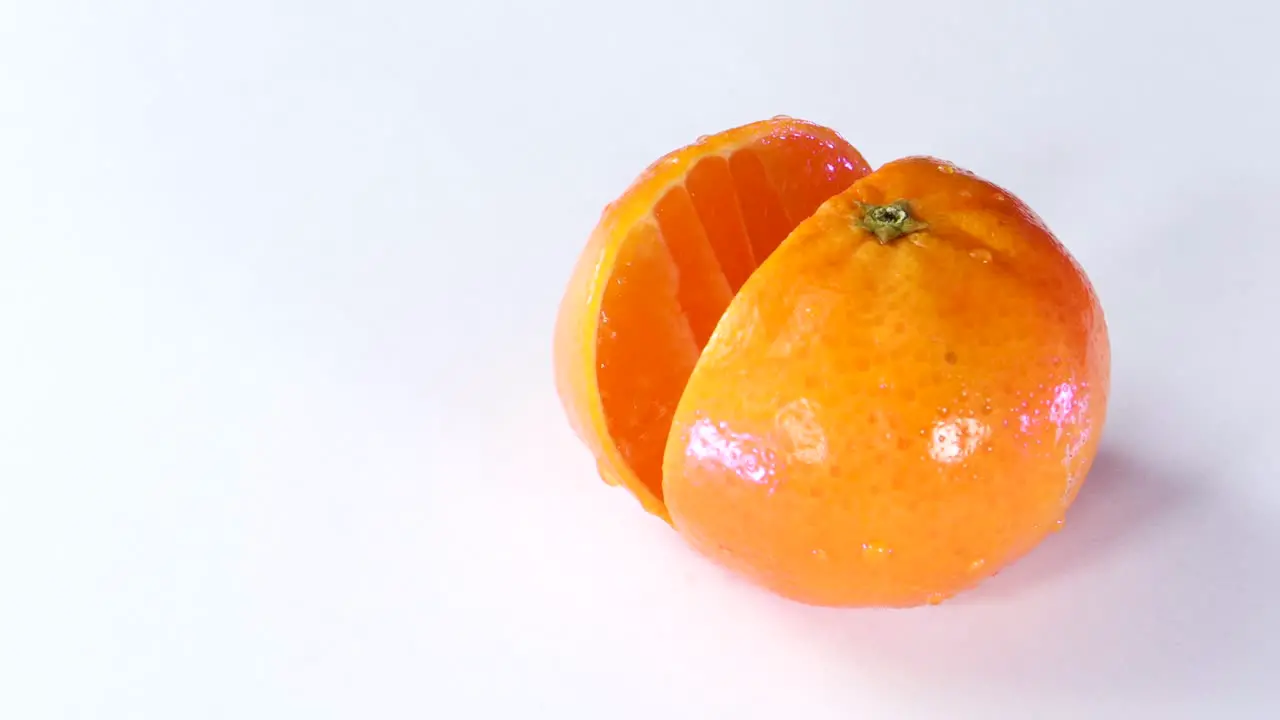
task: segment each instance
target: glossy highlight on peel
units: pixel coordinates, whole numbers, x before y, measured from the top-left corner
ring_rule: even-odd
[[[1085,274],[1034,213],[1009,192],[939,159],[918,157],[894,161],[873,172],[858,152],[831,129],[780,117],[711,136],[658,160],[605,212],[581,256],[561,304],[555,339],[556,380],[569,420],[597,461],[602,478],[633,493],[646,509],[671,523],[697,551],[775,593],[806,603],[839,606],[906,606],[938,602],[976,584],[1026,552],[1060,525],[1096,454],[1109,390],[1109,343],[1101,308]]]

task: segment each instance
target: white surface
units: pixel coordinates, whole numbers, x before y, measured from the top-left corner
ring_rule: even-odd
[[[0,718],[96,718],[956,718],[1276,717],[1280,704],[1273,668],[1280,659],[1279,341],[1280,171],[1277,11],[1262,2],[895,2],[477,2],[9,2],[0,6]],[[795,607],[739,584],[697,558],[620,491],[605,488],[564,423],[550,380],[550,327],[564,279],[599,211],[649,160],[700,135],[783,112],[836,126],[876,165],[905,154],[936,153],[1011,188],[1039,211],[1089,271],[1108,313],[1114,349],[1114,397],[1103,454],[1063,533],[979,591],[937,608],[900,612],[832,612]]]

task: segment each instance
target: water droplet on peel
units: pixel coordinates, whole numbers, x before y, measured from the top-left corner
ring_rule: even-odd
[[[970,573],[975,573],[981,571],[984,566],[986,562],[984,558],[978,558],[971,562],[969,569]]]
[[[947,174],[954,174],[955,170],[954,166],[943,164],[945,165],[938,165],[937,168],[940,172]]]
[[[817,559],[821,561],[826,561],[828,558],[826,551],[820,549],[816,549],[812,551],[812,555]]]
[[[940,604],[944,601],[945,597],[940,593],[934,593],[929,595],[927,599],[928,604],[936,606]]]
[[[892,549],[882,544],[873,542],[867,542],[862,544],[862,552],[864,559],[879,561],[889,559],[893,553]]]
[[[783,114],[779,114],[772,117],[773,120],[777,120],[782,121],[790,120],[794,119],[791,116]]]
[[[696,142],[699,143],[704,143],[710,140],[711,136],[704,134],[697,137]]]
[[[992,198],[997,202],[1003,202],[1007,199],[1005,195],[1000,193],[996,193]]]
[[[974,249],[969,254],[970,257],[983,263],[989,263],[992,259],[992,254],[989,250],[983,249]]]
[[[1065,524],[1065,519],[1057,519],[1051,529],[1052,532],[1058,532],[1062,530]]]

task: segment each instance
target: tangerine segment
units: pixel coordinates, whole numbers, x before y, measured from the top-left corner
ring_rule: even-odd
[[[800,225],[740,289],[697,362],[676,410],[664,459],[665,501],[674,525],[699,551],[784,596],[811,604],[843,606],[906,606],[938,601],[979,582],[1027,551],[1061,523],[1095,456],[1109,392],[1109,345],[1103,314],[1088,279],[1036,215],[1007,191],[934,158],[911,158],[892,163],[856,182]],[[898,199],[911,232],[882,242],[869,229],[886,229],[867,219],[891,215]]]
[[[860,154],[832,130],[798,120],[779,118],[726,131],[665,156],[644,172],[617,202],[607,208],[580,257],[561,304],[556,326],[555,357],[557,387],[573,428],[596,456],[602,478],[630,489],[650,512],[667,518],[662,499],[661,463],[672,414],[700,352],[736,291],[791,230],[825,201],[870,171]]]

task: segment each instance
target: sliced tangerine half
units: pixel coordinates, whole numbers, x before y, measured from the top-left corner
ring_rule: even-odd
[[[605,210],[573,272],[559,310],[554,345],[557,388],[573,428],[595,456],[602,479],[634,493],[646,510],[671,522],[663,501],[662,463],[673,414],[699,356],[730,301],[749,276],[797,226],[826,201],[871,172],[862,155],[832,129],[781,116],[722,132],[666,155],[645,170],[616,202]]]

